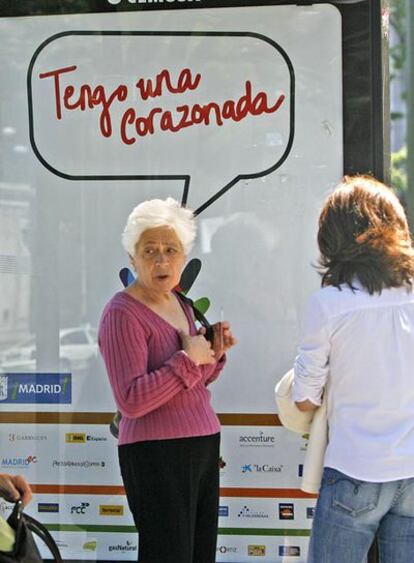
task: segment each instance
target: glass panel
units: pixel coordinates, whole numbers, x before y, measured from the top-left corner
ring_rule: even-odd
[[[341,13],[332,5],[232,7],[230,2],[226,9],[156,10],[0,19],[2,88],[0,112],[0,320],[0,403],[5,422],[2,426],[2,472],[23,473],[33,485],[35,497],[27,511],[47,524],[57,539],[65,560],[137,560],[137,537],[123,493],[115,442],[107,427],[115,407],[105,370],[97,351],[96,332],[104,306],[122,287],[118,272],[130,262],[119,241],[127,217],[133,206],[146,199],[172,196],[198,211],[198,238],[190,257],[199,257],[203,266],[188,295],[194,299],[208,297],[212,303],[206,314],[211,322],[228,318],[240,343],[229,356],[224,375],[212,388],[214,407],[224,420],[222,445],[219,561],[249,561],[253,555],[272,562],[291,556],[305,560],[314,501],[299,491],[305,439],[275,426],[274,384],[293,363],[304,302],[320,280],[310,264],[317,259],[315,231],[321,201],[343,174],[342,46]],[[285,498],[293,488],[299,498]],[[271,532],[256,537],[263,527]]]

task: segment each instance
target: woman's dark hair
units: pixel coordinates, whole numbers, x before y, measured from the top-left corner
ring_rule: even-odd
[[[331,285],[339,288],[340,284],[346,284],[353,289],[352,281],[357,277],[362,286],[371,294],[388,287],[411,286],[414,275],[414,253],[406,217],[403,208],[395,194],[386,186],[370,176],[346,176],[343,181],[326,200],[319,219],[318,243],[321,256],[319,260],[323,286]]]

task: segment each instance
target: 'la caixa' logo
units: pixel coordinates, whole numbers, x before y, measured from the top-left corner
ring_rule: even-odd
[[[34,403],[51,404],[55,403],[70,404],[72,397],[71,374],[67,373],[8,373],[0,375],[0,403]]]

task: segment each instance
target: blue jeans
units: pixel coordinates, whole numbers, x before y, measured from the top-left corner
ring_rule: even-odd
[[[334,469],[325,467],[319,497],[316,507],[308,554],[308,563],[363,563],[376,533],[378,538],[379,556],[379,563],[414,563],[414,478],[382,483],[365,482],[350,477]]]

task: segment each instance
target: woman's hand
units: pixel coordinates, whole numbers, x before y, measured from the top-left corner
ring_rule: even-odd
[[[195,336],[187,335],[183,331],[179,331],[183,349],[190,358],[196,365],[211,364],[215,363],[215,353],[210,344],[202,334],[199,334]]]
[[[225,321],[221,321],[223,322],[218,322],[212,325],[214,337],[213,342],[213,348],[216,361],[219,361],[224,354],[228,350],[232,347],[237,344],[237,339],[233,336],[231,331],[229,322]],[[205,334],[205,328],[200,328],[200,334]]]
[[[22,475],[18,475],[0,474],[0,496],[9,502],[15,502],[21,499],[25,507],[30,501],[32,497],[32,492],[30,486]]]

